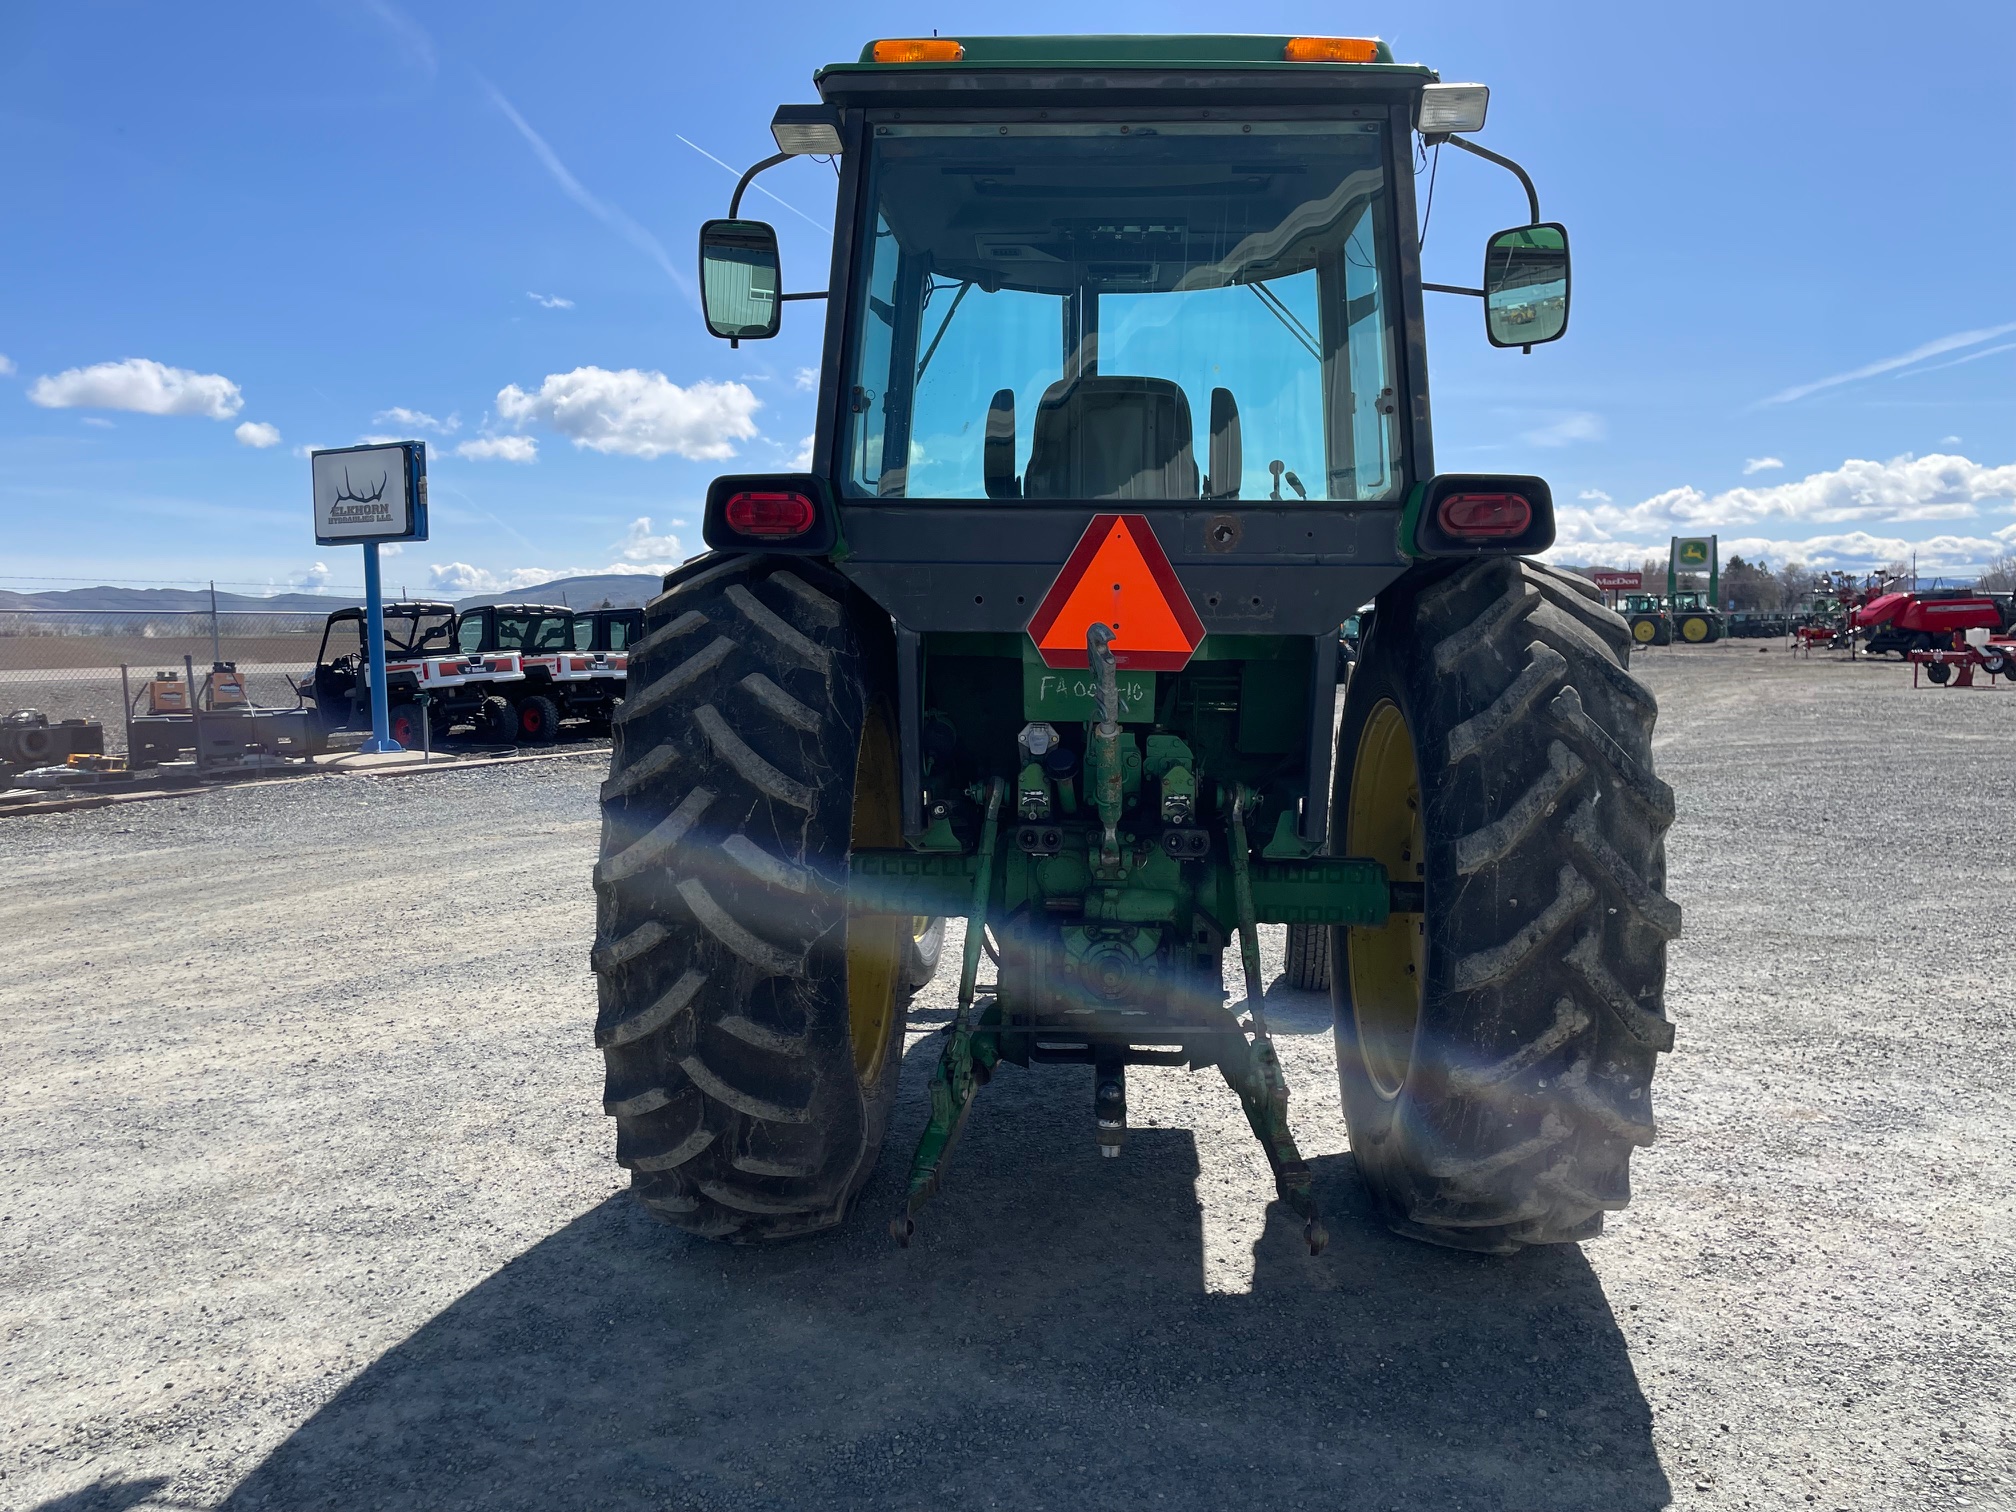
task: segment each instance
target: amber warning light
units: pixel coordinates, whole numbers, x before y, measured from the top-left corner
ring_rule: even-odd
[[[875,63],[906,63],[957,62],[964,58],[964,45],[955,39],[933,38],[876,40],[872,46],[872,58]]]
[[[1293,62],[1371,63],[1378,61],[1379,41],[1371,38],[1323,37],[1295,37],[1288,41],[1284,50],[1285,61]]]

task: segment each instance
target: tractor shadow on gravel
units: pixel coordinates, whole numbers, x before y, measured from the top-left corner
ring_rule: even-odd
[[[899,1122],[855,1216],[838,1235],[760,1252],[712,1246],[656,1225],[624,1196],[596,1205],[490,1277],[376,1362],[251,1472],[224,1505],[228,1512],[600,1508],[1279,1508],[1646,1512],[1669,1504],[1646,1405],[1601,1287],[1579,1249],[1564,1246],[1497,1260],[1420,1247],[1374,1224],[1347,1155],[1314,1161],[1333,1242],[1312,1261],[1284,1207],[1270,1208],[1249,1295],[1204,1292],[1197,1150],[1189,1129],[1136,1128],[1120,1161],[1096,1158],[1084,1077],[1062,1068],[996,1076],[911,1250],[896,1250],[884,1230],[921,1117],[922,1085],[941,1042],[932,1034],[909,1047]]]

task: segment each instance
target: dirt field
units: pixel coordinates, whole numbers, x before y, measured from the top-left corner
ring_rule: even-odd
[[[1911,691],[1908,669],[1801,662],[1741,644],[1645,653],[1640,666],[1662,699],[1661,772],[1679,791],[1669,890],[1689,911],[1669,977],[1679,1041],[1655,1088],[1662,1138],[1636,1161],[1636,1202],[1594,1243],[1495,1260],[1413,1246],[1368,1223],[1338,1112],[1325,1005],[1278,994],[1295,1118],[1334,1236],[1322,1258],[1305,1255],[1229,1091],[1176,1070],[1136,1072],[1124,1158],[1099,1160],[1083,1072],[1005,1070],[983,1093],[947,1183],[908,1252],[885,1238],[950,990],[942,981],[916,1009],[900,1119],[857,1220],[841,1235],[769,1252],[725,1251],[654,1226],[621,1196],[588,1028],[595,758],[391,781],[351,778],[0,824],[0,1507],[90,1512],[141,1505],[305,1512],[677,1508],[1566,1509],[2016,1507],[2016,1055],[2012,1043],[2016,692]]]
[[[22,671],[80,668],[116,670],[121,663],[129,664],[137,679],[163,667],[180,668],[185,654],[193,660],[199,673],[210,667],[214,655],[237,665],[273,664],[312,669],[323,638],[320,627],[312,633],[263,636],[222,636],[214,645],[209,635],[142,637],[73,635],[59,636],[0,636],[0,675]]]

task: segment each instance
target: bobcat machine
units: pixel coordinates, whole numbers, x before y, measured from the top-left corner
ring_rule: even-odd
[[[987,1080],[1007,1068],[1088,1067],[1088,1131],[1105,1155],[1124,1151],[1131,1066],[1215,1071],[1234,1089],[1312,1252],[1326,1241],[1265,1011],[1257,927],[1318,925],[1328,960],[1339,1085],[1356,1167],[1387,1224],[1411,1237],[1493,1254],[1591,1237],[1627,1201],[1629,1156],[1654,1137],[1649,1082],[1674,1033],[1662,1007],[1666,948],[1681,922],[1663,887],[1672,793],[1653,773],[1654,698],[1627,669],[1633,633],[1590,583],[1538,561],[1555,537],[1549,485],[1539,477],[1436,472],[1423,297],[1479,299],[1490,344],[1527,350],[1563,335],[1570,307],[1569,241],[1515,163],[1468,140],[1484,123],[1488,91],[1397,61],[1379,40],[1271,35],[884,39],[814,75],[819,101],[775,112],[775,144],[700,235],[704,316],[712,334],[739,345],[824,310],[824,345],[810,470],[716,478],[704,506],[705,555],[668,574],[634,647],[606,785],[593,961],[616,1155],[648,1210],[692,1233],[748,1243],[839,1226],[877,1163],[898,1085],[914,919],[964,919],[956,1020],[932,1045],[928,1116],[890,1231],[906,1243]],[[1474,285],[1423,280],[1416,155],[1445,145],[1516,173],[1529,219],[1488,238]],[[772,227],[740,214],[749,181],[795,154],[829,158],[838,172],[826,279],[785,282]],[[1359,658],[1336,716],[1338,625],[1369,601]],[[987,938],[999,982],[976,991]]]
[[[456,725],[467,725],[478,739],[501,742],[514,739],[514,707],[506,695],[524,679],[517,654],[464,654],[454,645],[455,609],[445,602],[388,602],[383,609],[390,736],[403,747],[419,750],[425,738],[444,739]],[[324,732],[371,729],[369,658],[365,651],[366,615],[362,607],[346,607],[329,614],[314,671],[297,686],[303,698],[314,702]]]

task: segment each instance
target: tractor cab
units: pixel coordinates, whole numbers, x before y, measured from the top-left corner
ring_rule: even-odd
[[[1674,632],[1682,642],[1689,644],[1711,643],[1723,639],[1726,629],[1723,612],[1714,605],[1708,593],[1697,590],[1678,590],[1671,595],[1668,613]]]
[[[1619,608],[1635,644],[1642,646],[1664,646],[1671,642],[1671,622],[1663,596],[1647,593],[1623,595]]]
[[[1621,1199],[1628,1148],[1650,1137],[1643,1088],[1671,1034],[1657,1004],[1676,911],[1659,892],[1670,798],[1651,776],[1651,701],[1626,669],[1632,633],[1588,582],[1535,561],[1555,540],[1550,488],[1538,476],[1435,471],[1424,300],[1475,299],[1487,343],[1530,354],[1568,327],[1569,239],[1516,162],[1476,143],[1490,92],[1400,60],[1377,38],[1255,36],[929,37],[880,40],[814,74],[818,100],[776,110],[773,154],[754,163],[699,238],[704,323],[731,345],[774,338],[794,305],[824,304],[814,437],[803,470],[719,476],[706,491],[703,555],[671,572],[645,612],[603,802],[596,953],[608,1109],[638,1198],[666,1220],[720,1239],[777,1240],[841,1222],[890,1124],[918,919],[965,919],[957,1012],[931,1083],[931,1110],[891,1232],[906,1242],[982,1083],[998,1065],[1089,1067],[1098,1148],[1122,1152],[1130,1065],[1213,1067],[1233,1086],[1312,1250],[1326,1237],[1288,1121],[1257,930],[1288,925],[1291,985],[1331,993],[1352,1151],[1386,1221],[1419,1237],[1493,1252],[1588,1235]],[[1444,148],[1514,175],[1525,218],[1472,247],[1424,246],[1416,174]],[[831,162],[833,245],[824,275],[785,279],[774,228],[741,212],[758,175],[803,155]],[[1245,992],[1228,1004],[1224,964],[1236,949]],[[1355,668],[1338,676],[1353,616]]]

